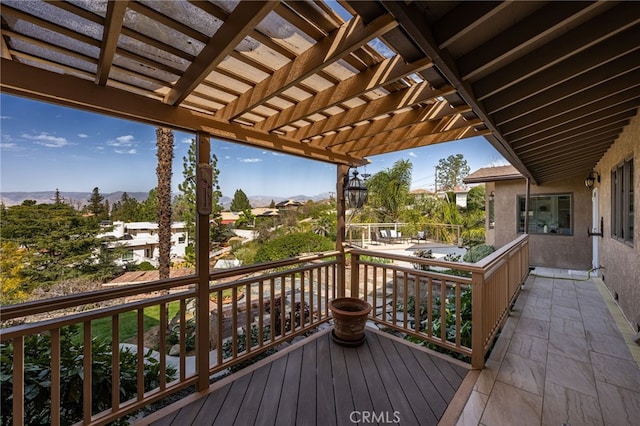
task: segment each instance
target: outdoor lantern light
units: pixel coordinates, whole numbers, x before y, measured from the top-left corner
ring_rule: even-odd
[[[489,201],[494,201],[495,195],[493,191],[492,191],[489,196]]]
[[[358,174],[357,170],[353,170],[353,175],[349,180],[348,173],[345,177],[344,195],[348,206],[351,208],[359,209],[363,206],[367,199],[367,189],[363,182],[358,178]]]
[[[589,190],[593,189],[594,186],[596,182],[600,182],[600,176],[597,172],[593,171],[591,171],[585,181],[585,185]]]

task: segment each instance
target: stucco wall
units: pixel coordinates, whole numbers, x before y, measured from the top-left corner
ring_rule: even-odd
[[[612,293],[617,296],[618,303],[636,331],[640,331],[640,181],[640,115],[637,114],[619,137],[617,141],[602,158],[596,166],[596,170],[601,176],[599,203],[599,212],[604,218],[604,238],[599,239],[599,264],[605,268],[601,273],[605,283]],[[632,247],[611,237],[611,170],[632,155],[634,160],[634,239]]]
[[[545,184],[540,186],[531,185],[530,194],[572,194],[572,213],[573,235],[547,234],[530,234],[530,266],[541,266],[568,269],[587,270],[591,268],[592,244],[591,239],[587,234],[587,228],[591,229],[591,194],[584,185],[584,176],[578,176],[571,179]],[[513,240],[519,235],[517,231],[517,196],[526,194],[526,183],[524,179],[495,182],[495,217],[496,225],[493,237],[496,248],[503,246]],[[491,243],[489,237],[486,242]]]

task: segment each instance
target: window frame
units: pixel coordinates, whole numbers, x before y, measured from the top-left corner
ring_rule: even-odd
[[[544,235],[570,237],[575,235],[574,222],[574,194],[571,192],[560,192],[556,193],[538,193],[529,195],[529,211],[534,213],[529,216],[529,229],[531,229],[531,222],[533,219],[535,212],[532,208],[533,204],[532,201],[533,199],[549,197],[568,197],[569,203],[569,215],[568,226],[569,232],[567,233],[552,232],[552,230],[546,233],[544,232],[526,232],[530,235]],[[525,194],[518,194],[516,197],[516,234],[525,234],[524,225],[524,220],[521,229],[521,213],[525,211],[521,209],[521,200],[527,199]],[[557,216],[555,221],[557,224]],[[556,217],[558,214],[556,210]]]
[[[634,211],[635,204],[634,177],[634,161],[633,156],[629,156],[615,166],[611,171],[611,222],[610,237],[613,239],[633,247],[634,241]]]

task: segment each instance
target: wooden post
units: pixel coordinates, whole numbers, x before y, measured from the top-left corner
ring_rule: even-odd
[[[346,259],[344,251],[344,246],[346,227],[345,212],[346,214],[346,203],[344,193],[344,180],[349,171],[349,166],[341,164],[337,166],[337,181],[336,186],[337,194],[336,198],[337,204],[337,227],[336,250],[340,252],[338,256],[339,266],[337,276],[337,293],[338,297],[345,297],[346,273]]]
[[[196,159],[197,163],[196,174],[196,261],[197,287],[197,317],[196,346],[197,356],[196,360],[198,379],[197,388],[200,392],[209,388],[209,324],[210,320],[209,303],[209,220],[212,209],[212,171],[210,163],[210,140],[208,134],[198,133],[196,143]]]
[[[525,209],[524,228],[523,233],[528,234],[529,232],[529,214],[530,192],[530,179],[526,177],[526,181],[525,186],[526,184],[525,193]]]
[[[484,277],[483,273],[473,272],[472,275],[472,360],[471,364],[473,369],[482,369],[484,365],[484,324],[483,309]]]

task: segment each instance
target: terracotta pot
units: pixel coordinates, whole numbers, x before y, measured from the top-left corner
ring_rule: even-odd
[[[337,343],[343,344],[349,346],[353,346],[363,343],[365,336],[365,328],[368,315],[373,307],[367,302],[360,299],[347,297],[333,299],[329,303],[329,309],[331,310],[334,323],[334,329],[331,335]]]

